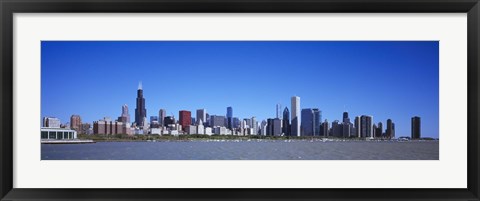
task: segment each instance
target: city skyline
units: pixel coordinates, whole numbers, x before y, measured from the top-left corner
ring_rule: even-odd
[[[132,113],[136,95],[135,87],[139,80],[143,82],[145,105],[147,111],[146,118],[158,115],[160,109],[166,109],[166,116],[174,115],[177,120],[179,110],[188,110],[194,118],[196,109],[204,109],[211,115],[227,116],[227,107],[233,107],[233,117],[246,118],[256,117],[259,122],[276,116],[278,111],[277,104],[287,106],[291,114],[290,99],[294,94],[302,98],[299,111],[306,108],[318,108],[322,113],[322,120],[327,119],[330,123],[336,120],[342,120],[342,113],[347,110],[352,117],[363,115],[373,115],[373,124],[381,121],[384,125],[387,119],[393,119],[396,125],[396,136],[410,136],[410,118],[414,116],[422,116],[422,137],[438,137],[438,42],[254,42],[50,42],[42,42],[42,116],[54,116],[60,118],[64,124],[71,114],[79,114],[85,122],[92,122],[107,116],[113,119],[121,115],[121,106],[128,105]],[[57,92],[52,82],[54,77],[61,75],[71,76],[71,72],[82,72],[90,67],[79,66],[80,70],[70,67],[62,71],[58,68],[71,64],[79,65],[76,61],[87,58],[95,58],[96,62],[104,64],[121,58],[117,48],[133,54],[132,50],[120,49],[132,46],[152,50],[150,46],[163,50],[169,46],[178,51],[178,55],[191,59],[201,55],[207,57],[206,53],[192,53],[188,56],[185,52],[203,49],[210,53],[219,53],[209,56],[210,60],[203,59],[212,63],[217,58],[225,62],[230,60],[221,55],[222,50],[229,50],[239,54],[238,48],[261,47],[262,51],[239,51],[249,54],[233,58],[232,63],[239,62],[241,58],[257,55],[254,67],[270,62],[272,58],[260,58],[265,54],[283,61],[297,60],[302,54],[293,54],[292,50],[306,50],[331,48],[335,51],[367,48],[370,55],[374,53],[389,57],[378,59],[387,61],[392,55],[384,52],[403,52],[392,63],[402,62],[411,64],[405,69],[385,69],[375,65],[370,68],[365,67],[366,63],[377,63],[372,59],[358,62],[356,66],[363,66],[367,72],[363,72],[355,67],[343,68],[339,63],[336,69],[339,76],[339,80],[327,79],[331,76],[319,74],[317,79],[301,81],[292,76],[290,80],[287,73],[296,69],[303,73],[311,71],[330,72],[331,68],[322,68],[312,64],[302,68],[291,68],[275,65],[247,73],[236,74],[236,69],[229,67],[218,67],[212,70],[232,70],[233,72],[212,72],[211,68],[204,68],[199,73],[198,68],[191,68],[184,79],[185,72],[176,67],[157,67],[165,73],[151,73],[157,69],[152,67],[134,67],[114,70],[109,64],[106,70],[100,67],[99,72],[111,72],[116,76],[120,71],[127,81],[119,79],[115,82],[108,82],[113,76],[97,80],[86,74],[82,76],[86,81],[96,83],[84,88],[72,94],[71,89],[81,89],[73,84],[60,85]],[[262,72],[280,70],[273,77],[287,75],[285,79],[276,79],[271,84],[278,87],[277,91],[264,91],[270,87],[265,87],[255,80],[263,78],[271,80],[268,76],[262,77]],[[364,78],[368,74],[382,82],[386,80],[392,82],[362,90],[362,83],[356,83],[355,75]],[[58,103],[54,98],[55,92],[77,99],[72,101],[77,104]],[[348,87],[317,85],[312,83],[321,81],[335,80]],[[189,79],[195,72],[203,76],[203,85]],[[278,56],[272,56],[272,51],[277,51],[277,55],[291,53],[294,58],[286,59]],[[389,104],[381,103],[392,99],[381,99],[387,95],[401,99]],[[110,50],[100,55],[110,55],[101,59],[97,54],[101,50]],[[352,93],[351,87],[358,87],[361,93]],[[165,74],[175,77],[176,82],[171,82]],[[319,93],[328,92],[316,98],[310,93]],[[177,98],[189,93],[193,93],[190,98]],[[407,76],[401,77],[403,81],[399,83],[398,72]],[[244,96],[238,96],[235,92],[245,92],[243,88],[248,88],[247,93],[238,93]],[[416,58],[426,54],[430,55],[428,59]],[[377,91],[379,101],[370,93]],[[222,75],[219,82],[214,75]],[[298,93],[290,93],[296,86]],[[393,89],[386,94],[384,88]],[[335,98],[350,97],[342,101]],[[310,55],[310,60],[319,60]],[[150,54],[159,56],[154,50]],[[317,51],[317,53],[328,53],[328,51]],[[204,66],[204,62],[199,62],[198,66]],[[109,99],[97,95],[102,93]],[[310,88],[300,87],[303,83]],[[412,92],[408,92],[416,87],[419,89]],[[63,49],[61,55],[54,55]],[[84,84],[78,78],[80,87]],[[403,90],[396,90],[404,84]],[[278,97],[270,97],[277,92]],[[87,97],[98,100],[92,102]],[[83,64],[92,62],[87,59]],[[65,91],[65,86],[72,88]],[[231,79],[239,81],[230,83]],[[365,55],[365,51],[357,53]],[[182,73],[174,76],[177,71]],[[269,95],[261,96],[262,92]],[[350,71],[356,71],[353,76]],[[86,98],[80,98],[83,93]],[[364,92],[365,96],[358,96]],[[135,72],[140,74],[134,77]],[[283,87],[289,90],[282,91]],[[421,68],[417,73],[416,68]],[[155,61],[159,59],[149,58]],[[248,65],[244,64],[248,71]]]

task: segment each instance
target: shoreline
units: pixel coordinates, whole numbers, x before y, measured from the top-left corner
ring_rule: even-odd
[[[200,137],[186,136],[182,137],[174,136],[165,136],[156,137],[147,138],[149,137],[141,138],[112,138],[108,137],[86,138],[78,138],[77,142],[78,141],[92,141],[89,143],[104,142],[429,142],[429,141],[438,143],[439,139],[417,139],[413,140],[397,139],[384,139],[352,138],[336,138],[314,137],[299,137],[289,138],[280,136],[276,137],[264,137],[264,136],[260,138],[244,136],[226,137],[222,136],[206,137]],[[52,144],[61,144],[59,143],[49,143]]]

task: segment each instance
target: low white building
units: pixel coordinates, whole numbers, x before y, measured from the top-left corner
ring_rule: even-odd
[[[71,129],[57,128],[41,127],[41,139],[50,140],[66,140],[77,139],[77,131]]]
[[[212,129],[211,127],[206,127],[205,130],[205,134],[208,135],[212,135],[213,134]]]
[[[170,129],[169,134],[173,135],[177,136],[175,135],[179,135],[179,134],[178,130],[171,130]]]
[[[150,133],[153,134],[161,134],[161,129],[159,128],[150,128]]]
[[[186,127],[186,132],[189,134],[197,134],[197,126],[191,125],[190,125]]]
[[[215,132],[213,132],[217,135],[223,135],[227,134],[227,130],[226,127],[216,127],[214,128]]]
[[[143,135],[144,134],[144,130],[142,129],[135,129],[134,132],[134,134],[139,135]]]
[[[203,125],[198,125],[197,128],[197,132],[196,130],[197,134],[205,134],[205,129]]]

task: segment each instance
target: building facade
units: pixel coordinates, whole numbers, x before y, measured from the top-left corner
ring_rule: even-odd
[[[415,116],[411,118],[411,139],[420,139],[421,137],[421,121],[420,117],[416,116]]]
[[[227,120],[226,118],[227,122],[227,128],[232,129],[234,127],[233,122],[233,108],[231,107],[227,107]]]
[[[206,123],[206,110],[204,109],[197,109],[196,112],[196,121],[197,121],[201,120],[203,124],[205,121]]]
[[[314,113],[312,109],[308,108],[301,110],[301,136],[314,136],[315,131],[314,118]]]
[[[78,115],[72,115],[70,118],[70,129],[72,129],[80,133],[82,132],[82,124],[81,117]]]
[[[286,106],[283,112],[283,116],[282,123],[283,124],[282,128],[282,132],[283,132],[285,136],[289,136],[291,135],[290,130],[290,113],[287,107]]]
[[[367,115],[362,115],[360,118],[360,136],[364,138],[368,137],[372,137],[372,117]]]
[[[164,122],[166,115],[166,110],[164,109],[160,109],[159,112],[159,124],[162,129],[165,125],[166,126],[165,122]]]
[[[387,126],[386,130],[385,135],[386,138],[391,139],[395,138],[395,127],[393,121],[391,119],[387,119],[387,123],[386,127]]]
[[[60,119],[53,117],[44,117],[43,120],[43,127],[54,128],[60,128],[61,123]]]
[[[313,109],[313,113],[314,121],[313,119],[314,129],[314,136],[320,136],[320,132],[321,120],[322,116],[321,111],[317,108],[313,108],[312,111]]]
[[[226,119],[225,116],[212,115],[210,116],[211,124],[210,122],[211,127],[223,127],[227,126],[225,124]]]
[[[182,110],[180,111],[179,112],[179,123],[182,127],[185,132],[187,128],[187,126],[191,125],[192,121],[191,123],[191,112],[186,110]]]
[[[68,129],[57,128],[49,127],[42,127],[41,130],[41,140],[69,140],[76,139],[77,137],[77,132],[76,130]]]
[[[135,115],[135,122],[137,126],[143,126],[144,124],[143,120],[146,118],[146,114],[147,112],[145,106],[145,99],[143,96],[143,91],[141,82],[140,81],[139,86],[137,92],[136,104]]]
[[[300,116],[300,97],[296,96],[293,96],[291,99],[291,110],[292,108],[291,115],[291,136],[300,136],[300,125],[301,121]]]

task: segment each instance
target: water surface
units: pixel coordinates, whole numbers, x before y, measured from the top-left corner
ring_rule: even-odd
[[[410,141],[406,142],[388,141],[335,141],[331,142],[311,141],[288,141],[277,140],[275,141],[227,141],[223,142],[189,141],[185,142],[181,141],[155,142],[99,142],[91,144],[41,144],[41,159],[44,160],[439,160],[439,141]]]

